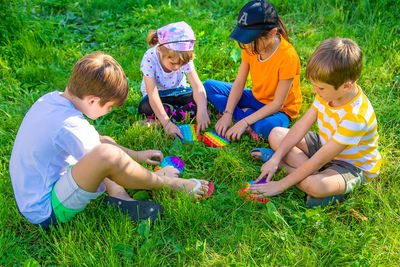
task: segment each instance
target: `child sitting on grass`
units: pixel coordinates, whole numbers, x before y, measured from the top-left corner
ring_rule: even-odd
[[[356,82],[361,74],[362,66],[362,53],[358,45],[352,40],[336,37],[323,41],[312,55],[307,66],[306,75],[313,85],[313,91],[316,95],[313,104],[300,120],[296,122],[290,130],[280,127],[274,128],[269,136],[269,142],[275,153],[261,168],[261,174],[256,181],[266,177],[267,184],[253,185],[248,188],[259,195],[268,196],[278,195],[294,185],[303,191],[308,195],[306,206],[326,205],[333,201],[340,200],[363,181],[368,181],[378,175],[382,160],[378,148],[378,139],[377,122],[373,108],[369,100],[361,88]],[[290,174],[278,181],[270,181],[275,172],[282,164]],[[317,120],[320,133],[307,132]],[[252,152],[253,157],[261,158],[260,152]]]
[[[147,170],[135,161],[146,161],[152,164],[159,164],[154,159],[163,160],[162,152],[153,150],[141,151],[133,151],[118,145],[110,138],[100,136],[92,125],[84,118],[83,114],[94,120],[106,114],[114,107],[120,106],[126,101],[129,89],[127,79],[120,65],[111,56],[96,52],[88,55],[80,59],[75,66],[67,86],[64,92],[53,91],[43,96],[35,102],[25,116],[18,131],[14,144],[10,161],[10,174],[18,209],[29,222],[47,228],[50,224],[57,225],[57,220],[65,222],[84,209],[89,202],[102,194],[106,189],[109,194],[108,200],[112,206],[116,203],[130,215],[133,220],[150,218],[154,221],[162,211],[161,205],[153,202],[133,201],[122,187],[134,189],[158,189],[164,187],[192,192],[197,197],[202,197],[208,189],[208,183],[204,181],[180,179],[176,168],[167,167],[155,173]]]
[[[193,50],[195,39],[194,33],[190,26],[184,21],[169,24],[155,31],[150,29],[147,41],[151,48],[147,50],[143,57],[140,68],[143,73],[143,79],[141,87],[143,97],[139,105],[139,113],[146,115],[151,120],[157,118],[166,132],[175,138],[178,134],[182,139],[183,137],[179,129],[175,123],[183,120],[187,114],[192,116],[196,115],[198,125],[196,134],[207,128],[210,122],[207,107],[207,99],[205,90],[198,76],[193,63],[194,54]],[[186,82],[186,75],[191,86]]]
[[[230,140],[240,140],[243,133],[247,131],[254,140],[258,141],[259,135],[267,139],[270,132],[274,127],[289,127],[290,121],[296,118],[299,112],[302,101],[302,97],[300,89],[300,60],[294,48],[289,42],[288,32],[284,23],[271,3],[263,0],[261,1],[250,1],[241,9],[237,21],[237,25],[229,37],[237,41],[242,50],[241,55],[242,61],[239,68],[237,76],[233,84],[221,81],[209,80],[204,83],[208,99],[222,115],[216,124],[215,129],[218,134]],[[245,88],[246,81],[250,73],[253,90]],[[233,118],[236,123],[231,127]]]

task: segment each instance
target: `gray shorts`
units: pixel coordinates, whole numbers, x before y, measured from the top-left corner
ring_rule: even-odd
[[[80,212],[88,205],[91,200],[95,199],[99,196],[105,192],[105,186],[102,182],[96,192],[88,192],[79,187],[72,176],[71,168],[68,169],[62,176],[55,184],[52,190],[52,196],[51,201],[53,210],[56,216],[60,221],[64,223],[68,221],[73,218],[76,214]]]
[[[346,162],[339,160],[332,160],[323,166],[319,171],[322,171],[327,169],[331,169],[337,172],[342,176],[345,181],[346,185],[345,193],[348,193],[361,184],[361,181],[366,181],[363,171],[352,165]],[[308,157],[312,157],[322,146],[320,139],[319,134],[315,132],[308,132],[305,137],[305,139],[308,149],[309,153]]]

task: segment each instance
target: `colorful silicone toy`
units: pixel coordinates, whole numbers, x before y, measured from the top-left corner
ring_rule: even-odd
[[[180,130],[183,137],[183,141],[181,138],[181,142],[184,143],[185,141],[190,142],[201,140],[201,136],[196,136],[197,126],[196,124],[185,124],[183,125],[177,125]]]
[[[260,203],[265,203],[265,204],[269,202],[269,199],[268,199],[261,197],[257,197],[256,194],[250,193],[248,187],[253,184],[265,184],[267,180],[263,179],[258,182],[259,183],[254,183],[254,181],[249,181],[245,183],[244,188],[240,189],[238,192],[239,195],[246,198],[244,200],[257,202]]]
[[[184,163],[179,157],[175,156],[167,156],[169,157],[165,157],[163,161],[157,166],[156,166],[154,170],[156,171],[159,170],[164,167],[168,166],[172,166],[179,170],[180,173],[182,173],[185,164]]]
[[[203,141],[207,146],[212,147],[222,147],[228,145],[230,142],[226,139],[218,135],[217,133],[213,132],[205,132],[203,135]]]

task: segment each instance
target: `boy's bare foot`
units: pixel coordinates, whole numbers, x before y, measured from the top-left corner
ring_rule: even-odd
[[[114,193],[112,194],[109,193],[109,197],[110,196],[120,199],[129,201],[130,200],[134,200],[133,197],[132,199],[124,189],[123,191],[121,191],[115,194]]]
[[[131,198],[123,187],[119,185],[115,182],[107,178],[105,178],[104,181],[103,181],[106,186],[106,189],[109,196],[124,200],[133,200],[135,199]]]
[[[171,186],[174,190],[183,191],[188,193],[196,198],[200,198],[205,197],[209,189],[209,182],[205,180],[202,180],[182,179],[179,178],[172,182]],[[198,183],[200,183],[200,187],[198,187]]]
[[[264,162],[266,162],[271,158],[274,153],[274,152],[272,149],[268,148],[254,148],[251,152],[251,156],[255,159],[260,160]]]
[[[180,173],[178,169],[177,169],[172,166],[167,166],[163,168],[155,172],[155,173],[159,175],[164,176],[175,178],[178,178]]]
[[[253,151],[255,152],[251,152],[251,156],[255,159],[257,160],[261,160],[261,152],[259,151]]]

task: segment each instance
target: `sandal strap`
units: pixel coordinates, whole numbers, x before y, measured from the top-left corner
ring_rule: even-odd
[[[198,179],[192,178],[188,180],[192,180],[196,182],[196,186],[191,190],[190,194],[194,193],[201,187],[201,183]]]

